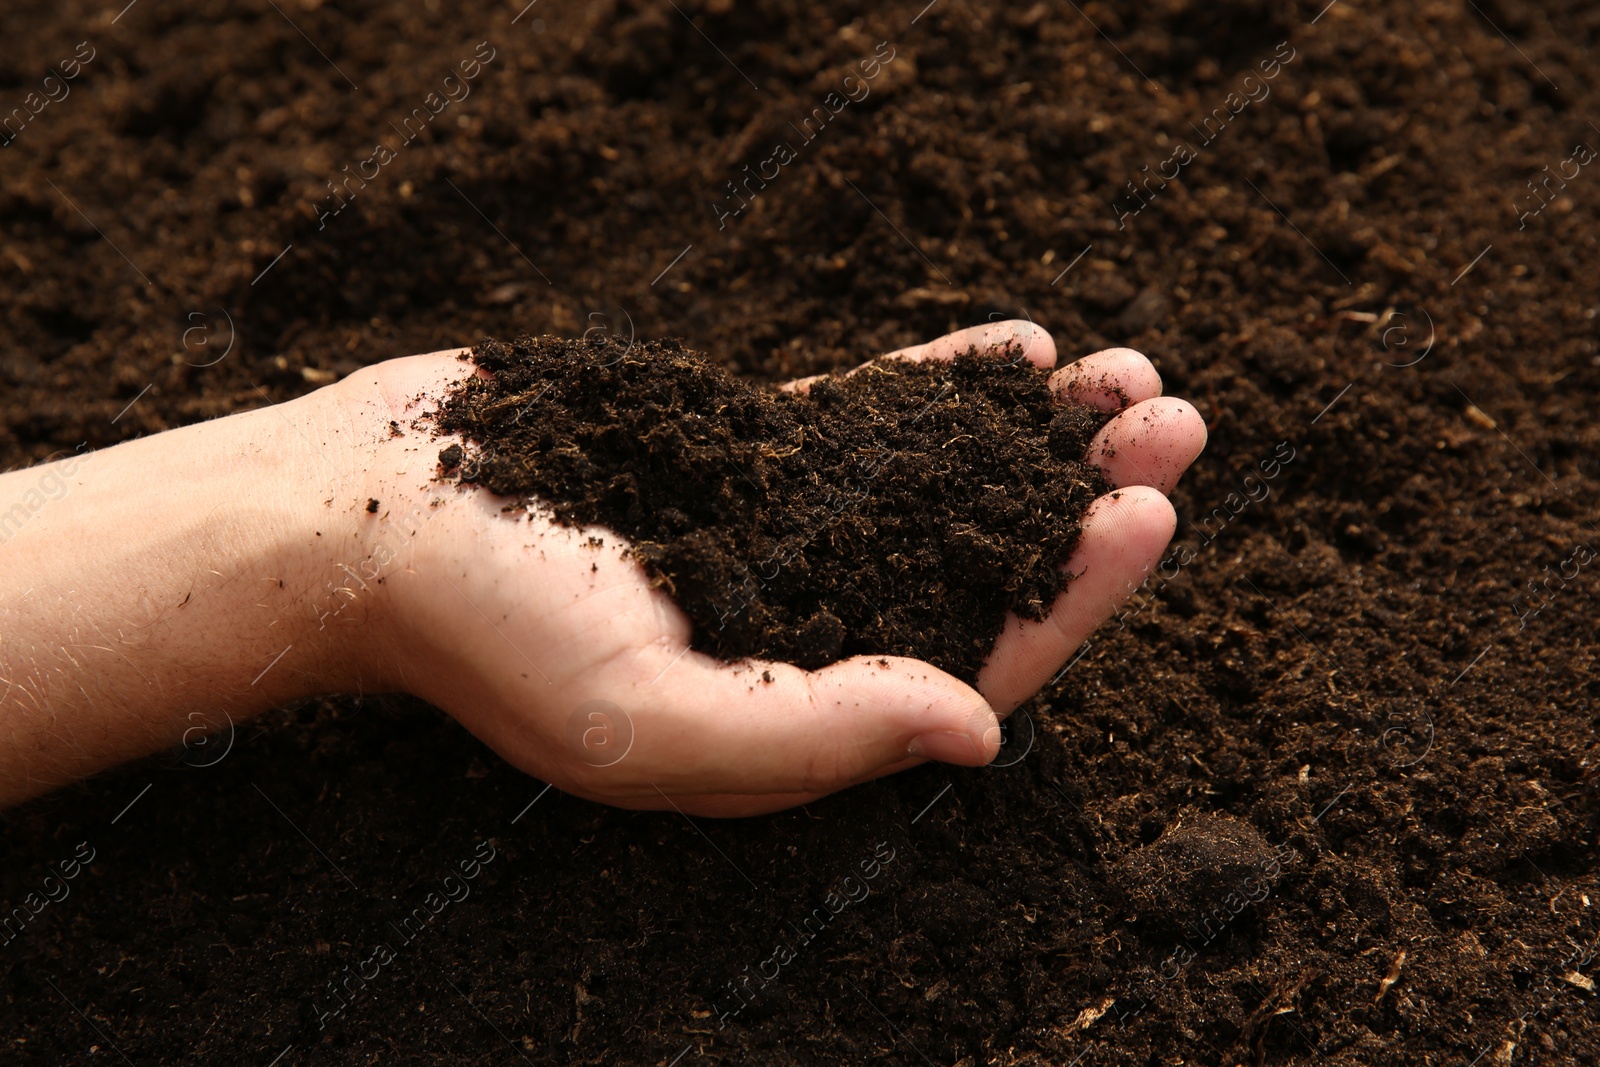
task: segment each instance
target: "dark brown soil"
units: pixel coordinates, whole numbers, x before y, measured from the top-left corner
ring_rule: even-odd
[[[1151,354],[1170,392],[1194,398],[1212,429],[1211,447],[1175,495],[1181,526],[1170,560],[1062,677],[1022,710],[997,767],[969,773],[928,766],[780,816],[724,823],[615,811],[540,790],[435,711],[403,700],[318,700],[221,733],[233,745],[150,760],[5,814],[0,875],[0,1056],[6,1063],[491,1064],[1109,1064],[1543,1065],[1600,1063],[1594,956],[1600,924],[1596,538],[1600,171],[1579,161],[1600,144],[1600,9],[1577,0],[1007,3],[973,0],[889,4],[608,0],[591,4],[291,3],[102,4],[16,0],[0,33],[0,116],[9,115],[87,39],[96,57],[0,151],[0,456],[15,465],[290,397],[364,363],[498,335],[678,336],[763,383],[843,366],[996,315],[1033,317],[1071,354],[1124,343]],[[350,175],[487,39],[495,58],[365,187]],[[481,863],[466,898],[431,909],[462,861]],[[1128,876],[1176,869],[1192,902]],[[1261,860],[1238,879],[1234,841]]]
[[[753,387],[676,343],[544,337],[478,344],[472,359],[493,377],[470,376],[431,421],[475,446],[468,456],[455,444],[440,452],[442,473],[528,506],[538,502],[569,526],[603,526],[624,536],[658,588],[667,589],[694,624],[694,646],[726,660],[766,657],[813,669],[856,655],[914,656],[974,683],[1010,611],[1039,621],[1071,578],[1060,569],[1079,539],[1081,514],[1108,486],[1098,469],[1081,461],[1107,414],[1057,402],[1044,372],[1015,349],[966,354],[951,362],[881,361],[856,374],[819,379],[802,394]]]

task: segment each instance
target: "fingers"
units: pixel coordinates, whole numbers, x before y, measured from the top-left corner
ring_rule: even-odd
[[[1057,360],[1057,351],[1051,335],[1041,327],[1027,320],[1005,320],[964,329],[925,343],[894,351],[879,358],[915,360],[951,360],[973,348],[981,352],[1001,349],[1008,345],[1014,346],[1021,357],[1046,370],[1053,368]],[[827,376],[816,375],[783,384],[784,391],[806,392],[813,383]],[[855,373],[862,369],[858,366],[849,373]]]
[[[690,755],[663,750],[650,761],[671,763],[671,769],[653,770],[661,790],[638,798],[638,807],[675,807],[686,814],[726,817],[764,814],[807,803],[842,788],[935,758],[972,767],[990,762],[1000,744],[992,708],[1006,715],[1048,683],[1096,628],[1112,616],[1160,559],[1175,531],[1176,517],[1166,497],[1151,487],[1138,486],[1100,497],[1085,516],[1083,536],[1065,569],[1075,576],[1044,621],[1030,622],[1011,616],[978,680],[983,700],[967,700],[968,688],[918,661],[859,658],[809,675],[792,667],[772,665],[771,694],[719,732],[714,743]],[[749,676],[722,670],[716,671],[735,680],[735,690],[721,699],[748,700]]]
[[[1169,494],[1184,473],[1205,447],[1207,434],[1204,422],[1194,407],[1185,400],[1167,397],[1156,397],[1135,404],[1108,422],[1095,436],[1085,458],[1100,467],[1113,487],[1148,486]]]
[[[979,688],[995,709],[1007,714],[1050,681],[1091,633],[1116,611],[1162,556],[1176,528],[1176,517],[1172,506],[1157,488],[1136,486],[1099,497],[1085,514],[1081,539],[1065,569],[1075,577],[1055,602],[1047,618],[1039,622],[1025,621],[1012,614],[979,678]]]
[[[1177,520],[1165,496],[1206,444],[1206,429],[1196,410],[1184,401],[1161,397],[1161,378],[1147,358],[1126,348],[1094,353],[1051,376],[1051,387],[1061,399],[1119,412],[1096,436],[1087,455],[1120,490],[1096,500],[1083,520],[1084,534],[1066,569],[1076,577],[1041,623],[1009,618],[975,690],[922,662],[905,659],[857,658],[811,673],[783,664],[749,664],[735,671],[695,652],[685,655],[666,685],[639,686],[617,698],[631,705],[633,747],[626,761],[580,774],[579,792],[613,803],[715,815],[738,815],[780,810],[928,758],[971,767],[988,763],[1000,746],[995,709],[1008,713],[1044,685],[1143,580],[1169,543]],[[951,359],[975,347],[985,351],[1012,342],[1037,366],[1053,368],[1057,352],[1047,333],[1027,321],[977,326],[884,358]],[[654,679],[668,662],[647,672]]]
[[[1088,355],[1056,371],[1050,378],[1050,386],[1060,400],[1109,411],[1120,411],[1127,407],[1161,395],[1163,382],[1150,360],[1136,351],[1125,348],[1113,348]]]
[[[967,328],[941,337],[933,341],[891,352],[882,358],[891,359],[928,360],[951,360],[973,348],[983,352],[1014,346],[1020,355],[1042,369],[1052,369],[1057,363],[1057,350],[1049,333],[1041,327],[1027,320],[1007,320]]]
[[[921,661],[889,657],[862,657],[810,672],[785,664],[751,663],[737,670],[693,652],[676,667],[672,683],[637,687],[628,716],[631,748],[626,758],[582,774],[584,791],[618,803],[619,794],[632,794],[646,806],[666,807],[668,797],[741,794],[779,797],[828,794],[919,756],[973,767],[988,763],[999,749],[999,727],[994,712],[974,689]]]

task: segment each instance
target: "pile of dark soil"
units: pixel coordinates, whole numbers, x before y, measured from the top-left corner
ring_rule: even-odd
[[[10,1063],[617,1064],[1251,1065],[1525,1067],[1600,1063],[1595,950],[1600,929],[1600,651],[1595,546],[1599,476],[1600,173],[1575,146],[1600,147],[1600,9],[1587,0],[1099,0],[1089,3],[656,0],[277,3],[13,0],[0,31],[0,117],[30,114],[0,159],[0,462],[13,465],[291,397],[368,362],[519,334],[680,336],[748,379],[773,382],[848,365],[998,315],[1033,318],[1071,355],[1124,343],[1151,355],[1170,394],[1193,398],[1212,430],[1208,450],[1177,491],[1178,541],[1147,587],[1016,720],[1010,749],[987,771],[924,767],[773,818],[722,823],[600,809],[541,789],[431,708],[340,697],[239,724],[226,758],[152,759],[4,814],[0,919],[29,910],[0,937],[0,1060]],[[392,933],[487,836],[497,857],[404,948]],[[94,52],[64,97],[53,75],[86,39]],[[462,100],[461,63],[494,50]],[[363,186],[380,139],[399,150]],[[1254,833],[1250,874],[1227,857]],[[374,972],[374,943],[387,940],[397,957]],[[1187,905],[1137,872],[1204,898]]]
[[[480,343],[472,358],[493,377],[471,376],[444,404],[435,421],[441,431],[461,434],[474,448],[448,447],[439,457],[446,474],[528,505],[538,501],[569,526],[603,525],[623,535],[658,587],[667,589],[694,624],[694,647],[726,659],[766,658],[817,668],[852,655],[916,656],[974,683],[1008,612],[1042,620],[1069,579],[1060,569],[1078,540],[1080,514],[1109,486],[1083,453],[1108,414],[1056,401],[1044,372],[1014,350],[966,353],[952,362],[878,361],[858,373],[818,379],[803,393],[755,388],[678,344],[542,338]]]

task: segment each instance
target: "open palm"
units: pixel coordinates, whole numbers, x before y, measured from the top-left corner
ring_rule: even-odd
[[[754,814],[788,807],[931,758],[974,767],[990,761],[999,747],[998,721],[1044,685],[1141,581],[1170,541],[1176,520],[1165,495],[1205,445],[1205,426],[1189,403],[1160,396],[1161,380],[1147,359],[1128,349],[1091,354],[1055,372],[1051,382],[1061,397],[1119,412],[1097,435],[1089,455],[1115,488],[1090,506],[1078,547],[1064,566],[1075,576],[1043,622],[1010,618],[974,688],[918,659],[857,657],[814,671],[768,662],[725,663],[691,649],[692,625],[608,530],[563,528],[540,515],[506,511],[502,497],[437,483],[436,455],[449,438],[419,449],[415,438],[391,437],[387,420],[427,411],[468,368],[454,359],[399,360],[370,369],[375,389],[355,414],[371,423],[384,459],[371,467],[373,497],[389,502],[388,512],[427,516],[409,532],[404,564],[386,577],[384,607],[376,617],[384,685],[417,694],[447,711],[514,765],[573,794],[619,806],[718,815]],[[1048,334],[1027,322],[1007,322],[963,331],[885,358],[937,359],[1011,343],[1039,366],[1054,368],[1057,354]]]

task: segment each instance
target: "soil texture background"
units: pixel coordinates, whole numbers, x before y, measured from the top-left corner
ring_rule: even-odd
[[[1211,427],[1211,446],[1174,496],[1181,522],[1171,555],[1126,609],[1014,720],[1001,759],[983,772],[924,767],[779,816],[728,823],[616,811],[540,790],[432,708],[395,698],[308,701],[3,814],[0,911],[26,910],[0,940],[0,1039],[5,1063],[510,1064],[1574,1064],[1600,1061],[1594,979],[1597,930],[1596,430],[1600,109],[1594,75],[1600,8],[1519,0],[822,3],[620,0],[585,3],[16,1],[0,17],[0,119],[24,109],[0,146],[0,458],[14,466],[292,397],[371,361],[520,334],[682,339],[756,382],[820,372],[990,318],[1026,316],[1050,329],[1066,357],[1123,344],[1151,355],[1170,393],[1192,397]],[[470,893],[429,909],[465,864]]]

